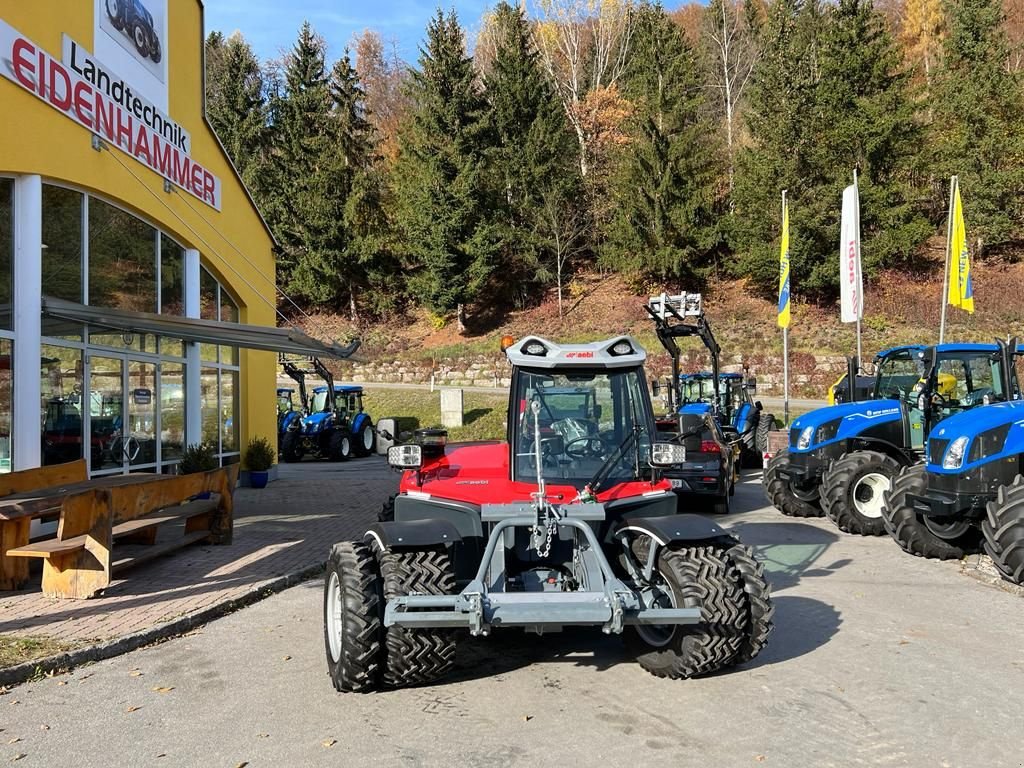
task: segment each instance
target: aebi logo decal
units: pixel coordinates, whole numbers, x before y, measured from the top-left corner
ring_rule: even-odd
[[[65,37],[65,56],[72,56],[66,64],[56,59],[5,22],[0,21],[0,73],[7,78],[77,123],[123,151],[171,182],[217,210],[221,210],[221,181],[188,155],[189,135],[183,128],[142,98],[132,93],[130,86],[97,63],[77,44]]]

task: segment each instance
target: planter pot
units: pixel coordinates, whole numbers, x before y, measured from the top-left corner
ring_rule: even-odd
[[[269,477],[269,471],[249,471],[249,483],[252,488],[261,489],[266,487]]]

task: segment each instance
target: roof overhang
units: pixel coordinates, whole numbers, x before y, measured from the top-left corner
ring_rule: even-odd
[[[223,322],[117,309],[87,306],[75,302],[44,296],[42,300],[42,313],[51,318],[132,333],[151,333],[196,342],[326,358],[347,359],[359,348],[360,340],[353,340],[343,346],[335,342],[321,342],[294,328],[282,328]]]

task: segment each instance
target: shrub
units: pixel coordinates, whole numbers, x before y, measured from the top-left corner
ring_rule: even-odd
[[[255,437],[249,442],[244,455],[244,463],[248,470],[252,471],[263,472],[269,470],[273,463],[275,456],[275,452],[269,441],[263,437]]]
[[[179,464],[179,474],[188,474],[213,470],[218,467],[218,463],[213,445],[209,443],[200,443],[187,446],[183,452]]]

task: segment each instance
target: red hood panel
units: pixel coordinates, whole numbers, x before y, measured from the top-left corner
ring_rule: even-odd
[[[498,444],[466,445],[449,449],[443,457],[426,461],[421,472],[422,485],[417,485],[415,472],[407,472],[403,474],[400,486],[400,492],[419,492],[442,498],[474,504],[530,501],[537,487],[534,483],[512,482],[509,478],[509,447],[507,441]],[[597,495],[598,500],[603,502],[642,495],[646,493],[670,490],[670,484],[666,479],[654,484],[642,481],[619,484],[604,490]],[[554,502],[570,502],[577,498],[578,492],[576,487],[549,482],[546,487],[548,498]]]

